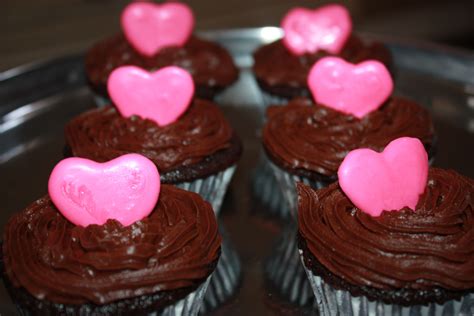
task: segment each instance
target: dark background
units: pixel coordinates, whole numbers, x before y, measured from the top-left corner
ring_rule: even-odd
[[[93,42],[120,30],[119,20],[120,10],[130,1],[120,0],[0,0],[0,71],[28,62],[86,50]],[[474,49],[474,0],[355,0],[353,1],[340,1],[350,8],[356,31],[406,38],[413,38],[439,42]],[[195,0],[187,1],[195,11],[197,30],[205,30],[223,28],[234,28],[278,25],[285,12],[291,7],[297,5],[308,7],[316,7],[329,1],[259,0]]]

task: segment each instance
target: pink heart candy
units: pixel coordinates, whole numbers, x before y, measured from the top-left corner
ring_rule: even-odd
[[[428,171],[428,156],[421,141],[415,138],[403,137],[395,140],[388,144],[381,154],[369,149],[359,149],[351,151],[346,157],[340,166],[338,171],[339,185],[356,207],[372,216],[378,216],[384,211],[400,210],[405,207],[415,210],[420,195],[424,192],[427,181]]]
[[[184,113],[189,106],[194,94],[194,83],[192,77],[186,70],[173,66],[166,67],[151,73],[135,66],[123,66],[114,70],[109,77],[108,82],[108,89],[109,95],[123,117],[128,117],[135,115],[155,121],[158,125],[163,126],[173,123]]]
[[[124,9],[121,19],[122,28],[127,39],[132,46],[139,52],[147,56],[152,56],[164,47],[175,46],[181,47],[186,43],[192,33],[194,25],[194,17],[191,9],[186,5],[182,3],[172,2],[159,5],[149,2],[133,2]]]
[[[361,118],[380,107],[387,99],[391,94],[393,90],[393,82],[390,74],[385,66],[380,62],[373,60],[363,62],[356,65],[347,62],[341,58],[333,57],[325,57],[316,62],[310,71],[308,78],[308,85],[315,100],[319,103],[341,112]]]
[[[350,35],[352,30],[352,23],[349,13],[345,7],[335,4],[324,6],[314,10],[302,8],[295,8],[289,11],[283,19],[281,25],[284,31],[283,43],[294,55],[302,55],[306,53],[314,53],[320,50],[324,50],[333,54],[339,54]]]
[[[104,163],[98,163],[84,158],[67,158],[58,163],[53,170],[49,179],[48,188],[51,199],[60,212],[72,223],[85,227],[92,224],[102,225],[109,219],[114,219],[127,226],[147,216],[154,208],[158,199],[160,188],[160,177],[155,164],[145,157],[137,154],[128,154]]]

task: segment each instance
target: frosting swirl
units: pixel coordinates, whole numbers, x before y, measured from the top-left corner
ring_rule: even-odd
[[[429,153],[432,148],[434,133],[432,122],[428,111],[412,101],[396,97],[392,97],[386,104],[361,119],[341,113],[321,105],[313,105],[309,99],[295,99],[285,106],[270,106],[267,111],[268,120],[263,129],[263,143],[268,154],[277,165],[293,173],[314,179],[318,179],[322,177],[334,180],[340,164],[349,151],[362,147],[382,151],[387,144],[394,139],[405,136],[419,138]]]
[[[48,196],[39,199],[22,212],[16,214],[10,219],[5,228],[3,249],[6,272],[14,287],[23,287],[36,298],[64,304],[81,304],[89,302],[97,304],[106,304],[113,301],[149,294],[165,290],[187,288],[191,291],[210,275],[219,256],[221,239],[215,217],[210,205],[196,194],[179,189],[169,185],[162,185],[160,197],[156,207],[149,216],[127,227],[123,227],[118,221],[110,220],[103,225],[76,226],[66,220],[53,204]]]
[[[288,98],[300,96],[309,96],[309,91],[307,88],[307,79],[309,71],[316,61],[326,56],[333,55],[323,51],[319,51],[313,54],[305,54],[301,56],[296,56],[289,51],[282,42],[282,40],[279,40],[259,48],[254,54],[254,63],[253,70],[261,86],[266,90],[271,93],[284,96]],[[376,42],[365,44],[359,37],[352,35],[345,44],[340,54],[336,55],[352,63],[358,63],[365,60],[374,59],[384,63],[388,68],[391,62],[391,56],[389,51],[383,44]]]
[[[111,106],[89,111],[78,116],[68,123],[65,129],[66,141],[71,150],[73,156],[83,157],[99,162],[107,161],[128,153],[139,153],[153,161],[158,166],[163,182],[173,182],[172,175],[174,170],[179,170],[181,174],[181,181],[190,180],[194,178],[206,176],[222,170],[236,162],[240,153],[240,144],[230,125],[219,108],[208,100],[194,99],[193,103],[184,114],[176,122],[166,126],[160,127],[153,121],[135,116],[124,118]],[[211,155],[226,153],[217,163],[210,160]],[[194,168],[193,172],[184,172],[183,168],[194,166],[201,163],[201,168]]]
[[[298,183],[299,201],[299,232],[311,254],[329,271],[346,282],[359,287],[369,287],[384,290],[393,290],[405,288],[420,291],[432,289],[438,287],[450,290],[474,290],[474,181],[460,175],[453,171],[431,168],[425,192],[421,195],[415,211],[405,208],[399,211],[383,212],[380,217],[373,217],[357,209],[335,182],[328,187],[317,191]]]
[[[134,65],[150,71],[172,65],[178,66],[190,72],[196,84],[197,94],[208,99],[212,94],[234,82],[238,76],[238,71],[233,62],[232,58],[226,50],[217,44],[192,36],[183,47],[167,47],[160,50],[155,56],[149,57],[140,54],[130,45],[122,34],[118,34],[110,38],[100,42],[90,49],[86,56],[85,64],[87,76],[89,81],[97,92],[107,96],[106,86],[109,75],[115,68],[126,65]]]

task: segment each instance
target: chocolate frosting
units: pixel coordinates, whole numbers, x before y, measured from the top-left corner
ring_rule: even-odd
[[[234,82],[238,76],[238,70],[234,64],[231,56],[225,49],[215,43],[192,36],[183,47],[167,47],[160,50],[156,55],[149,57],[139,54],[128,42],[121,33],[98,43],[90,49],[86,56],[85,65],[88,79],[94,89],[99,93],[108,96],[106,86],[109,75],[115,68],[126,65],[133,65],[152,71],[167,66],[174,65],[184,68],[192,74],[198,95],[208,98],[220,90]]]
[[[453,171],[431,168],[425,192],[421,195],[415,211],[405,208],[399,211],[385,211],[378,217],[373,217],[356,208],[336,183],[318,191],[302,184],[298,184],[299,200],[299,233],[311,253],[324,267],[344,281],[359,287],[368,287],[383,290],[392,290],[404,288],[421,291],[438,287],[453,290],[474,290],[474,181],[460,175]]]
[[[313,105],[309,99],[300,98],[292,100],[287,106],[270,106],[267,111],[268,120],[263,129],[263,143],[267,153],[275,164],[292,173],[318,180],[322,178],[326,180],[335,180],[337,171],[340,164],[349,151],[362,147],[369,148],[381,152],[388,143],[397,138],[406,136],[420,138],[428,152],[432,150],[434,131],[431,119],[427,110],[410,100],[396,97],[392,97],[381,107],[361,119],[331,109],[320,105]]]
[[[316,61],[323,57],[332,55],[324,51],[319,51],[313,54],[306,54],[299,56],[292,54],[284,45],[281,39],[259,48],[254,54],[254,63],[253,70],[261,87],[270,93],[289,98],[300,96],[309,96],[309,91],[307,87],[307,77],[310,70]],[[336,55],[352,63],[358,63],[366,60],[373,59],[378,60],[390,68],[391,61],[391,55],[387,48],[379,42],[365,43],[357,36],[352,35],[347,41],[340,54]]]
[[[219,108],[210,101],[195,99],[187,111],[176,122],[166,126],[160,127],[153,121],[135,116],[124,118],[112,106],[92,110],[79,115],[66,125],[65,132],[67,142],[73,156],[86,158],[100,162],[104,162],[128,153],[139,153],[151,159],[158,167],[162,179],[165,183],[188,181],[221,171],[235,163],[240,155],[240,142],[234,133],[230,125]],[[183,172],[187,167],[193,168],[193,172]],[[181,171],[180,175],[176,176],[176,170]],[[215,159],[211,159],[216,155],[220,155]]]
[[[105,304],[114,301],[168,290],[197,287],[210,275],[219,257],[221,240],[212,207],[195,193],[185,191],[169,185],[162,185],[159,200],[155,208],[149,216],[127,227],[123,227],[118,221],[109,220],[103,225],[76,226],[64,218],[47,196],[36,201],[25,210],[13,216],[6,225],[4,236],[3,250],[6,272],[14,287],[23,287],[36,298],[64,304],[80,304],[90,302],[97,304]]]

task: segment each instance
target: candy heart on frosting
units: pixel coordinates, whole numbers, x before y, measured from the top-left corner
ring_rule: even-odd
[[[393,90],[393,82],[390,74],[385,66],[380,62],[373,60],[363,62],[355,65],[347,62],[341,58],[333,57],[326,57],[321,59],[313,65],[308,77],[308,85],[315,100],[319,103],[343,113],[352,115],[358,118],[361,118],[380,107],[387,99],[391,94]]]
[[[146,157],[136,154],[128,154],[104,163],[98,163],[84,158],[67,158],[58,163],[53,170],[49,178],[48,189],[51,199],[60,212],[72,223],[85,227],[92,224],[102,225],[109,219],[114,219],[127,226],[147,216],[154,208],[158,199],[160,188],[160,177],[156,166]]]
[[[427,181],[428,171],[428,156],[421,141],[415,138],[403,137],[395,140],[388,144],[381,154],[369,149],[359,149],[350,151],[340,166],[338,172],[339,185],[351,201],[362,211],[374,216],[378,216],[384,211],[400,210],[405,207],[415,210],[420,195],[424,192]]]
[[[324,6],[314,10],[302,8],[295,8],[289,11],[283,19],[281,25],[284,31],[283,43],[287,48],[291,52],[296,55],[302,55],[306,53],[314,53],[320,50],[324,50],[333,54],[339,54],[350,35],[352,30],[352,24],[350,16],[346,8],[340,5],[333,4]]]
[[[121,19],[122,28],[125,35],[130,44],[139,52],[147,56],[152,56],[158,52],[162,47],[177,46],[179,47],[184,45],[192,33],[194,25],[194,17],[191,9],[186,4],[174,2],[162,4],[156,4],[149,2],[135,2],[130,4],[124,9]]]
[[[129,117],[133,115],[137,115],[145,119],[149,119],[155,121],[158,125],[162,126],[170,124],[176,121],[186,110],[189,106],[194,93],[194,83],[190,74],[183,69],[173,66],[166,67],[151,73],[135,66],[123,66],[114,70],[109,77],[108,82],[108,91],[112,100],[122,116]]]

